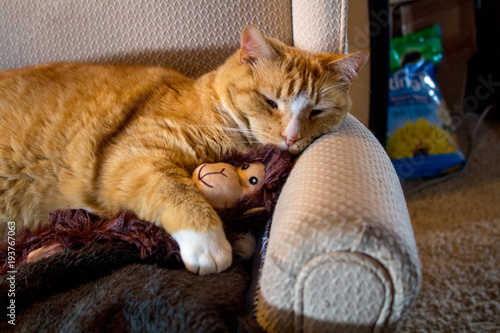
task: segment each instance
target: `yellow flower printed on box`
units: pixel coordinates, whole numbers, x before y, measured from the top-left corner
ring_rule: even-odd
[[[457,148],[451,143],[449,138],[445,131],[437,126],[431,124],[423,118],[419,118],[416,123],[409,121],[405,123],[405,127],[400,127],[392,134],[387,143],[387,152],[391,159],[396,159],[412,157],[422,155],[431,155],[453,153],[457,152]]]

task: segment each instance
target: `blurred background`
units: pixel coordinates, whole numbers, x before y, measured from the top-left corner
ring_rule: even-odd
[[[370,49],[372,58],[370,68],[361,71],[359,79],[352,89],[354,103],[352,113],[374,132],[391,157],[402,182],[422,264],[423,284],[415,305],[403,327],[402,332],[500,332],[500,252],[498,242],[500,234],[500,114],[498,110],[500,97],[500,0],[392,0],[388,1],[349,1],[349,50]],[[431,58],[426,66],[426,54]],[[426,85],[425,92],[419,89]],[[438,33],[433,35],[428,29]],[[435,150],[438,146],[445,150]]]

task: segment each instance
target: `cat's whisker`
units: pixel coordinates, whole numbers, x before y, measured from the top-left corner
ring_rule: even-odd
[[[221,126],[210,126],[204,125],[206,126],[198,126],[201,127],[207,127],[221,129],[221,130],[244,133],[248,135],[255,136],[256,133],[265,133],[265,131],[264,131],[256,129],[249,130],[251,129],[234,128]]]
[[[217,66],[211,68],[201,64],[201,63],[186,58],[184,60],[190,63],[194,64],[200,68],[204,69],[206,72],[210,72],[214,70]]]
[[[227,131],[241,132],[242,133],[254,134],[255,131],[250,130],[246,129],[236,128],[227,127],[214,125],[188,125],[189,127],[204,128],[214,128]]]
[[[351,86],[353,86],[360,87],[366,91],[371,93],[371,89],[365,85],[361,84],[352,83]]]
[[[210,125],[186,125],[178,126],[168,125],[168,127],[173,128],[184,128],[188,127],[195,128],[208,128],[217,129],[222,131],[233,132],[241,133],[248,137],[253,137],[251,138],[257,139],[256,133],[261,133],[261,134],[265,133],[264,131],[235,128],[226,127],[222,126]]]

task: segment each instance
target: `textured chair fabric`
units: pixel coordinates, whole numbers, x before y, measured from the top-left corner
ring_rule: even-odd
[[[320,138],[302,154],[287,181],[284,187],[275,212],[260,284],[260,291],[257,313],[259,322],[268,330],[281,332],[300,331],[310,332],[391,331],[397,329],[413,303],[421,282],[419,262],[411,224],[400,184],[392,165],[384,150],[371,133],[353,117],[349,116],[338,131]]]
[[[406,206],[396,174],[383,149],[367,129],[352,117],[348,118],[339,130],[316,141],[300,158],[284,188],[275,213],[267,254],[261,275],[259,295],[256,308],[257,319],[266,330],[280,332],[360,332],[391,331],[397,329],[409,310],[418,291],[421,278],[416,248]],[[247,24],[254,24],[266,34],[309,51],[343,53],[347,51],[347,0],[233,0],[214,2],[210,0],[179,0],[151,1],[50,0],[44,1],[11,0],[0,2],[0,69],[16,68],[44,62],[66,61],[158,65],[176,69],[189,76],[195,77],[215,68],[238,48],[240,30]]]
[[[239,47],[241,29],[248,24],[254,24],[265,33],[292,45],[292,18],[290,1],[236,0],[215,2],[211,0],[170,0],[160,1],[146,0],[142,1],[130,0],[111,1],[93,0],[51,0],[43,1],[21,0],[0,1],[0,69],[17,68],[45,62],[70,61],[129,64],[140,64],[164,66],[175,69],[186,75],[195,77],[214,69]]]
[[[347,53],[347,20],[348,0],[292,0],[292,10],[293,40],[294,46],[305,50],[311,52]]]

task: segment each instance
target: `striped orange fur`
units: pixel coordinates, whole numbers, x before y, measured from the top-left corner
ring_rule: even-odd
[[[0,72],[0,222],[12,220],[20,225],[29,226],[46,217],[49,212],[59,208],[86,208],[99,213],[113,213],[124,209],[132,211],[141,218],[163,226],[170,234],[187,230],[197,234],[218,232],[216,239],[220,241],[221,222],[214,210],[203,198],[191,180],[191,173],[201,162],[216,161],[229,148],[244,150],[257,144],[270,143],[295,153],[301,152],[317,137],[338,127],[350,108],[351,102],[348,93],[350,83],[367,58],[366,52],[348,55],[312,54],[287,46],[276,40],[263,37],[256,28],[249,26],[242,31],[242,48],[216,70],[194,80],[168,69],[71,63],[57,63]],[[228,266],[228,245],[202,245],[203,249],[194,251],[189,244],[180,244],[183,259],[192,256],[197,257],[187,268],[202,273],[220,271]]]

